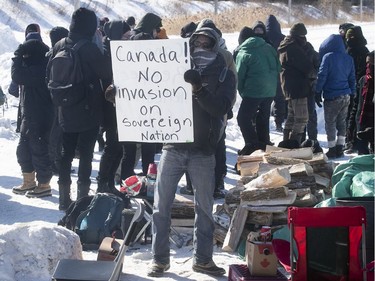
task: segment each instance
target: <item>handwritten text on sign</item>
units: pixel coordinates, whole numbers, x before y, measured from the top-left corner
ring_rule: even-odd
[[[111,41],[111,51],[114,82],[117,90],[116,97],[116,112],[118,131],[120,141],[129,141],[162,143],[166,142],[173,143],[193,141],[193,123],[191,85],[183,80],[184,72],[190,68],[190,56],[188,44],[188,39],[168,39],[163,40],[115,41]]]

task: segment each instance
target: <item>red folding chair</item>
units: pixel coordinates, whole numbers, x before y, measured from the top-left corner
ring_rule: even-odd
[[[366,213],[365,208],[361,206],[356,206],[352,207],[340,207],[306,208],[290,207],[288,210],[288,223],[290,230],[290,254],[291,276],[291,281],[366,281],[366,248],[365,235]],[[297,253],[293,253],[293,241],[297,249]]]

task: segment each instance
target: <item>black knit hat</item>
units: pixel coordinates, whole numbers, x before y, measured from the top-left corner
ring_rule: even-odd
[[[55,26],[57,27],[52,28],[49,34],[49,35],[51,42],[51,46],[53,47],[57,42],[63,38],[67,37],[69,32],[66,28],[59,26]]]
[[[133,16],[129,16],[126,20],[126,23],[130,26],[134,26],[135,24],[135,18]]]
[[[98,20],[97,19],[95,12],[86,8],[82,7],[78,9],[73,13],[69,29],[70,32],[76,33],[81,35],[90,37],[94,36],[95,33],[97,29]]]
[[[246,26],[242,28],[239,34],[238,41],[238,42],[240,45],[247,39],[251,37],[254,37],[254,33],[252,29],[250,27]]]
[[[290,35],[295,36],[305,36],[307,34],[307,30],[304,24],[302,23],[297,23],[293,25],[290,30]]]
[[[25,30],[25,39],[27,35],[27,34],[31,32],[36,32],[40,33],[40,27],[39,25],[35,23],[32,23],[28,25]]]
[[[197,24],[193,22],[190,22],[182,27],[180,32],[180,36],[183,38],[188,38],[193,34],[197,27]]]

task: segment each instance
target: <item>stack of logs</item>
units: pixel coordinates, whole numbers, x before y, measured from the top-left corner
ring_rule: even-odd
[[[217,218],[221,215],[230,216],[230,224],[227,228],[222,225],[217,225],[214,236],[217,241],[223,243],[223,251],[235,251],[241,238],[246,237],[249,232],[263,225],[274,227],[287,224],[287,210],[288,206],[311,207],[325,199],[332,189],[330,180],[334,169],[334,163],[328,160],[324,153],[313,154],[311,147],[290,149],[268,146],[265,151],[256,151],[250,155],[238,157],[237,165],[241,178],[236,185],[226,196],[224,205],[220,206],[215,214]],[[249,229],[246,225],[254,227]]]

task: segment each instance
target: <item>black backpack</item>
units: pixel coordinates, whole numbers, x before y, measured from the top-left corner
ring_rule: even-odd
[[[122,212],[124,208],[123,200],[119,197],[110,193],[97,193],[91,201],[87,209],[80,214],[77,219],[75,225],[75,231],[79,236],[82,244],[95,245],[99,245],[105,237],[111,237],[114,232],[118,231],[121,238],[121,228]]]
[[[82,39],[78,41],[75,45],[71,46],[67,43],[67,39],[65,39],[65,44],[57,52],[54,56],[50,58],[47,67],[47,71],[48,87],[50,91],[53,104],[57,106],[70,106],[77,103],[86,98],[86,87],[85,78],[82,69],[81,62],[78,51],[83,45],[89,42],[88,40]]]
[[[69,206],[65,213],[65,217],[61,218],[57,225],[63,226],[73,231],[75,230],[76,221],[79,216],[82,212],[86,211],[91,202],[94,197],[95,196],[91,195],[89,196],[85,196],[81,198],[76,201],[73,201]]]

